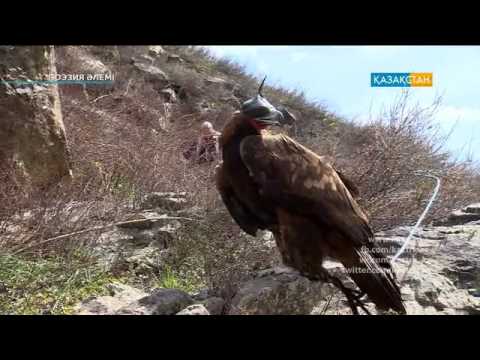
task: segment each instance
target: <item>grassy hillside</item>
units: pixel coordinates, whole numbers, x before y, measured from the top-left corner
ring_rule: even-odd
[[[134,282],[135,273],[103,274],[92,267],[91,286],[82,282],[86,275],[75,271],[88,265],[88,255],[72,259],[72,254],[84,253],[99,232],[46,243],[45,239],[72,232],[121,221],[136,208],[143,195],[155,191],[186,192],[189,203],[201,210],[200,224],[183,230],[178,242],[178,250],[170,265],[167,278],[170,284],[189,283],[181,270],[192,259],[202,259],[201,283],[218,288],[227,288],[245,274],[271,260],[272,254],[257,246],[255,240],[248,237],[239,240],[240,232],[227,213],[215,189],[213,178],[214,164],[195,165],[184,160],[182,154],[186,144],[195,139],[200,123],[209,120],[219,131],[241,103],[256,93],[260,80],[246,72],[242,66],[226,59],[215,59],[202,48],[169,46],[158,49],[141,46],[63,46],[57,48],[57,73],[77,73],[110,70],[116,75],[113,86],[61,85],[59,90],[74,172],[73,181],[40,193],[18,185],[10,168],[1,169],[0,200],[4,205],[0,213],[1,252],[15,254],[2,260],[2,282],[15,289],[15,295],[23,299],[18,289],[42,289],[40,296],[56,298],[43,302],[35,300],[11,309],[11,301],[0,301],[0,312],[34,313],[46,310],[56,312],[59,308],[57,282],[73,286],[61,293],[70,297],[63,308],[67,312],[72,301],[102,291],[101,285],[113,277]],[[263,93],[274,105],[286,105],[299,121],[294,128],[282,130],[329,159],[359,186],[362,204],[370,215],[374,230],[415,222],[434,188],[431,182],[415,175],[416,170],[427,170],[440,176],[443,181],[442,191],[426,221],[443,216],[452,209],[471,202],[480,192],[479,173],[467,164],[454,162],[440,147],[442,140],[434,128],[435,104],[428,108],[419,108],[405,95],[387,112],[366,125],[360,126],[337,116],[321,105],[308,102],[303,94],[294,90],[267,86]],[[82,214],[71,210],[72,204],[82,204]],[[57,277],[62,261],[71,265]],[[153,74],[141,70],[161,70]]]

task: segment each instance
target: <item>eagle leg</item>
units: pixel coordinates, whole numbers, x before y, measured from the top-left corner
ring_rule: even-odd
[[[325,271],[323,275],[326,275],[327,281],[331,283],[341,291],[346,297],[351,310],[354,315],[359,315],[358,308],[359,307],[364,310],[367,315],[372,315],[365,307],[361,300],[361,299],[366,293],[355,290],[349,288],[344,285],[341,280]]]

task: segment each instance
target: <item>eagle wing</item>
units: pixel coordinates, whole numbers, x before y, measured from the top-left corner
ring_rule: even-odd
[[[216,172],[215,176],[216,180],[216,185],[222,199],[230,214],[243,231],[252,236],[256,235],[258,229],[262,227],[257,218],[236,196],[227,178],[222,163],[216,167]]]
[[[345,177],[337,172],[336,169],[316,154],[285,135],[274,135],[272,136],[249,136],[242,140],[240,149],[242,161],[248,169],[253,180],[259,188],[260,193],[278,206],[313,219],[318,223],[322,223],[336,229],[357,246],[370,245],[373,235],[366,216],[353,197],[357,195],[358,191],[352,182],[348,180],[348,186],[342,181]]]
[[[340,178],[341,180],[349,191],[352,196],[357,200],[360,196],[360,192],[358,188],[354,182],[339,170],[332,164],[332,168],[333,168]]]
[[[390,264],[382,253],[377,251],[377,246],[373,241],[373,233],[369,225],[367,217],[354,199],[350,190],[355,188],[353,183],[344,184],[345,178],[319,156],[288,137],[283,135],[269,136],[260,136],[256,135],[243,138],[240,147],[241,158],[265,202],[275,205],[279,214],[289,213],[287,222],[279,225],[287,227],[287,233],[291,230],[296,231],[287,225],[292,223],[292,218],[309,219],[317,225],[318,233],[313,236],[321,242],[324,250],[348,268],[361,268],[369,271],[364,273],[351,273],[350,276],[362,291],[366,293],[379,308],[392,309],[401,313],[406,312],[402,302],[400,290],[397,285]],[[304,239],[311,239],[310,235],[300,231],[291,237],[280,240],[290,242],[288,253],[304,253],[300,266],[312,269],[311,256],[316,256],[316,248],[306,244]]]

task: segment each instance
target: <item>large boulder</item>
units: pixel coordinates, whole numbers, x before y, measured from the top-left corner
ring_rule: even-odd
[[[480,203],[474,203],[476,204],[472,204],[465,207],[464,210],[467,213],[480,214]]]
[[[71,176],[71,167],[57,84],[31,83],[32,80],[44,79],[45,75],[56,76],[55,55],[53,46],[1,46],[0,51],[0,77],[5,80],[18,82],[0,83],[0,161],[15,164],[19,174],[35,186],[46,187],[63,179],[69,180]]]
[[[414,261],[407,274],[402,284],[402,294],[410,293],[412,297],[404,296],[405,303],[408,314],[480,314],[480,299],[476,298],[470,294],[468,290],[456,286],[454,281],[444,274],[445,269],[441,263],[433,260],[425,260],[421,261]],[[403,275],[410,265],[408,261],[402,259],[396,267],[399,274]]]
[[[193,299],[186,293],[177,289],[171,289],[161,288],[153,291],[152,294],[137,300],[119,309],[115,314],[132,315],[174,315],[193,303]]]
[[[435,221],[433,225],[440,225],[448,226],[466,224],[470,222],[480,221],[480,203],[475,203],[477,204],[472,204],[465,207],[461,209],[451,212],[449,216],[445,219]]]
[[[231,302],[229,314],[234,315],[270,315],[277,314],[282,315],[305,314],[310,314],[322,300],[330,295],[333,290],[331,285],[320,282],[311,281],[304,277],[288,269],[280,268],[266,270],[262,272],[255,278],[242,284]]]
[[[169,84],[169,78],[167,74],[158,67],[153,65],[151,61],[145,57],[136,57],[132,58],[132,64],[139,74],[143,75],[144,79],[148,82],[152,84],[156,88],[161,89]]]
[[[475,295],[480,287],[480,226],[471,222],[465,225],[447,226],[428,226],[419,229],[394,267],[399,280],[403,280],[401,286],[408,314],[477,314],[480,310],[480,299]],[[401,227],[376,234],[377,241],[381,241],[389,246],[391,251],[386,254],[393,255],[399,249],[411,231],[411,227]]]
[[[205,312],[197,307],[193,308],[186,308],[193,303],[193,299],[186,293],[180,290],[174,289],[161,288],[153,290],[150,295],[140,290],[124,284],[115,283],[108,286],[111,295],[91,298],[84,301],[77,305],[74,309],[74,314],[81,315],[174,315],[181,311],[194,313]]]
[[[77,305],[74,309],[74,314],[81,315],[113,315],[122,308],[140,299],[145,298],[148,294],[140,290],[124,284],[116,283],[108,285],[108,289],[111,295],[91,298],[84,301]]]
[[[159,213],[146,211],[131,216],[125,223],[101,234],[97,242],[94,247],[94,250],[97,255],[99,263],[107,269],[123,268],[129,264],[138,270],[144,270],[161,269],[163,266],[171,248],[175,238],[175,232],[181,227],[181,223],[176,220],[170,220],[167,215],[160,215]]]
[[[472,222],[463,225],[449,226],[429,226],[418,229],[405,251],[394,265],[405,305],[408,314],[434,314],[438,315],[459,314],[480,314],[480,224]],[[281,273],[277,269],[260,272],[256,277],[239,285],[239,290],[233,298],[229,314],[352,314],[343,294],[331,286],[318,282],[313,282],[293,272]],[[376,233],[376,240],[384,253],[391,258],[400,249],[412,229],[409,225]],[[333,261],[327,261],[324,265],[329,271],[345,283],[352,283],[342,265]],[[367,298],[364,300],[366,308],[373,314],[381,314]],[[262,236],[264,241],[271,240],[271,234],[266,233]],[[470,206],[468,211],[475,212],[476,206]]]

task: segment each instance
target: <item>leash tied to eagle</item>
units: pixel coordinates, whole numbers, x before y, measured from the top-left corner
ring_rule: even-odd
[[[322,157],[286,135],[269,133],[266,129],[271,126],[293,125],[297,119],[285,108],[272,106],[262,94],[265,77],[255,97],[244,102],[240,110],[235,112],[224,128],[220,137],[223,162],[216,167],[216,186],[229,213],[241,229],[249,235],[255,236],[259,230],[268,230],[273,234],[283,263],[309,279],[329,282],[343,292],[353,313],[359,314],[358,307],[370,314],[361,300],[366,295],[381,311],[392,311],[402,314],[406,313],[397,279],[391,263],[374,238],[368,217],[358,203],[359,191],[354,183]],[[346,270],[349,277],[360,291],[344,284],[338,277],[331,275],[323,265],[324,260],[333,260],[341,263]],[[410,236],[395,257],[401,255],[408,243]]]

